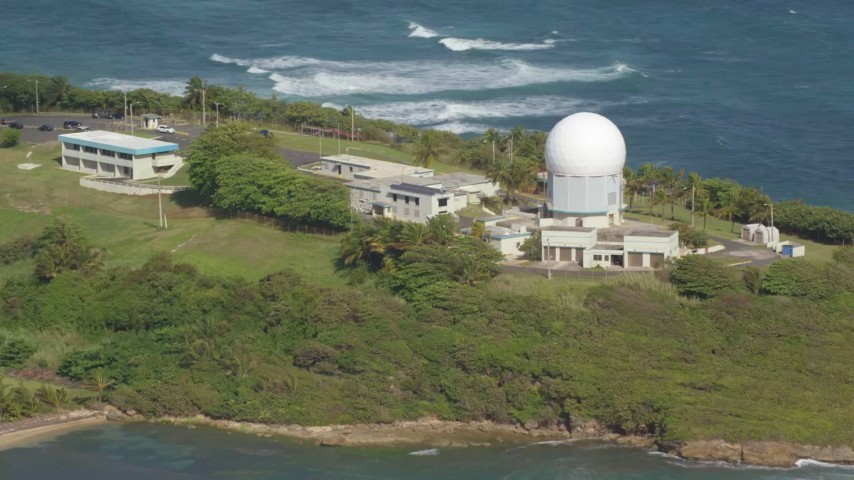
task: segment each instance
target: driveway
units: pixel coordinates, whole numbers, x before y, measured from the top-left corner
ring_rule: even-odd
[[[779,254],[759,244],[739,239],[729,239],[722,237],[710,235],[710,238],[724,245],[725,250],[709,254],[710,257],[717,258],[726,258],[736,260],[740,260],[748,263],[738,265],[739,267],[758,266],[766,266],[781,258]]]
[[[62,128],[63,122],[67,120],[76,120],[93,130],[102,130],[124,132],[130,132],[129,125],[122,120],[114,120],[98,118],[93,118],[89,115],[79,114],[68,114],[58,115],[52,114],[30,115],[16,115],[0,114],[0,117],[13,119],[23,123],[25,128],[21,130],[21,143],[37,144],[56,141],[58,135],[65,133],[75,133],[75,130],[66,130]],[[185,150],[192,142],[205,128],[197,125],[175,125],[176,134],[162,134],[159,139],[165,141],[177,143]],[[54,126],[54,131],[39,131],[38,127],[45,124]],[[1,125],[0,129],[9,128]],[[135,120],[139,122],[138,117],[134,116]],[[152,130],[145,130],[153,134]]]

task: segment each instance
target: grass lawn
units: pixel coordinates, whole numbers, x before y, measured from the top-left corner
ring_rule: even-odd
[[[56,159],[60,153],[58,148],[35,147],[32,161],[43,166],[26,172],[15,165],[22,162],[28,147],[19,146],[11,149],[0,149],[0,242],[38,233],[56,215],[65,215],[81,226],[95,245],[106,250],[108,267],[138,266],[154,253],[160,251],[174,251],[176,260],[193,263],[204,273],[242,276],[253,281],[265,275],[286,267],[294,268],[308,279],[331,285],[344,284],[332,265],[338,245],[337,237],[291,233],[260,225],[248,220],[216,219],[208,216],[198,207],[182,207],[170,197],[164,197],[164,208],[170,228],[163,230],[158,227],[158,205],[156,196],[139,197],[106,193],[79,187],[79,174],[59,169]],[[0,267],[0,281],[33,268],[28,261]]]

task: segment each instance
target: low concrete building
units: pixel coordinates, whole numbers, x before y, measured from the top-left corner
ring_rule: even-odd
[[[678,239],[678,232],[647,229],[625,228],[614,228],[604,229],[593,227],[575,227],[559,225],[549,225],[541,228],[543,255],[543,261],[573,262],[584,268],[604,267],[637,267],[654,268],[666,258],[679,257]]]
[[[62,168],[68,170],[106,177],[120,177],[135,180],[153,178],[159,173],[168,171],[183,160],[177,153],[179,149],[178,144],[143,138],[105,131],[91,131],[58,135],[62,148]]]
[[[373,179],[396,177],[426,177],[435,174],[432,169],[372,159],[346,154],[321,157],[321,169],[315,169],[313,173],[340,178],[346,180]]]
[[[453,214],[471,204],[479,204],[481,197],[497,195],[498,185],[482,176],[465,173],[448,174],[419,177],[408,176],[358,180],[344,184],[351,190],[350,207],[363,213],[402,220],[423,223],[436,214]]]
[[[143,122],[142,127],[146,129],[155,129],[159,126],[162,116],[155,114],[142,114],[141,117]]]

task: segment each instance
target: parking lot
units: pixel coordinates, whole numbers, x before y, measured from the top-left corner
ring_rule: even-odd
[[[75,114],[61,115],[22,115],[0,114],[0,117],[12,119],[23,123],[24,127],[21,131],[21,143],[37,144],[56,141],[58,135],[65,133],[75,133],[75,130],[66,130],[62,128],[64,122],[68,120],[76,120],[93,130],[99,130],[116,131],[124,133],[130,133],[130,125],[121,120],[113,120],[101,118],[93,118],[89,115]],[[176,134],[161,134],[158,139],[179,144],[182,149],[189,147],[191,141],[203,131],[203,127],[195,125],[181,125],[175,126]],[[54,126],[54,131],[40,131],[38,127],[45,124]],[[134,116],[138,126],[140,121],[139,117]],[[152,134],[156,133],[152,130],[144,130]],[[1,125],[0,129],[10,128]]]

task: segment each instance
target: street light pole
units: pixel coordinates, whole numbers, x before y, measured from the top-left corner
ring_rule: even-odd
[[[203,87],[201,90],[202,96],[202,107],[203,111],[202,122],[202,126],[206,126],[206,91]]]
[[[134,102],[130,102],[130,119],[131,131],[131,135],[135,134],[134,133],[134,129],[133,110],[133,106]]]
[[[692,187],[692,200],[691,198],[692,205],[691,214],[691,218],[692,224],[691,222],[692,229],[695,225],[695,218],[694,214],[695,208],[695,192],[696,188],[693,184]]]
[[[36,114],[40,114],[39,97],[39,91],[38,86],[39,82],[38,78],[33,80],[28,80],[28,82],[30,81],[34,81],[35,85],[35,100]]]
[[[351,117],[351,134],[350,141],[354,141],[354,107],[350,105]]]
[[[216,125],[218,128],[219,124],[219,110],[220,102],[215,102],[216,112]]]

